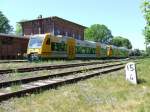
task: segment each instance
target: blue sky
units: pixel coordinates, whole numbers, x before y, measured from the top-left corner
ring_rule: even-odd
[[[14,26],[15,27],[16,22],[17,22],[23,19],[27,19],[28,20],[37,18],[37,16],[41,14],[45,17],[54,16],[58,16],[63,18],[80,24],[88,27],[93,24],[103,24],[107,26],[112,32],[113,36],[122,36],[128,38],[131,42],[133,46],[133,48],[145,49],[144,41],[144,37],[142,34],[142,29],[143,31],[145,25],[145,21],[142,14],[140,9],[140,5],[142,0],[0,0],[0,9],[10,21],[10,24]]]

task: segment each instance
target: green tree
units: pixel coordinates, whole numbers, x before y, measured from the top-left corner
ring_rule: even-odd
[[[92,25],[90,26],[92,27],[87,28],[85,31],[85,39],[93,41],[105,43],[109,43],[112,39],[113,37],[110,30],[104,25],[96,24]]]
[[[123,38],[119,36],[115,37],[112,39],[112,44],[116,46],[120,47],[124,46],[122,44]]]
[[[129,49],[133,48],[132,47],[132,45],[130,41],[126,38],[119,36],[117,36],[112,39],[112,44],[119,47],[125,47]]]
[[[123,41],[123,47],[125,47],[129,49],[132,49],[132,45],[130,41],[126,38],[124,38]]]
[[[143,31],[143,33],[145,37],[146,50],[147,54],[149,54],[150,56],[150,53],[148,47],[147,47],[150,43],[150,0],[141,0],[143,1],[141,6],[142,12],[146,21],[146,23],[145,27]]]
[[[0,10],[0,33],[8,33],[12,31],[13,29],[11,25],[9,25],[9,21]]]
[[[131,56],[141,56],[142,55],[142,51],[139,50],[139,49],[135,49],[133,50],[128,54]]]
[[[18,22],[16,25],[16,29],[15,34],[19,36],[22,35],[22,27]]]
[[[145,41],[146,43],[150,43],[150,1],[148,0],[142,0],[143,2],[141,7],[144,17],[146,21],[146,25],[144,30],[143,33],[145,37]]]
[[[146,50],[148,56],[149,55],[150,57],[150,46],[148,46]]]
[[[23,32],[21,24],[18,22],[16,25],[16,29],[15,34],[20,36],[21,34],[22,36]],[[28,20],[27,19],[23,19],[19,22],[23,22]]]

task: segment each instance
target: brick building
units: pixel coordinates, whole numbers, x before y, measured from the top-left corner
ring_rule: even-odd
[[[23,30],[23,35],[27,35],[38,34],[50,33],[54,35],[61,35],[71,37],[73,37],[77,39],[84,40],[84,30],[86,27],[75,23],[58,17],[54,16],[53,17],[41,18],[43,17],[38,18],[38,19],[26,21],[20,22],[21,25]]]

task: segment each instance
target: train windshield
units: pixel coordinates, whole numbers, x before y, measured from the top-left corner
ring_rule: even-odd
[[[39,48],[43,45],[42,44],[44,38],[40,37],[31,37],[29,41],[29,43],[28,47],[31,48]]]

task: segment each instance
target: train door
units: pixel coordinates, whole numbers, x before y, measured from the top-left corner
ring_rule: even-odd
[[[100,58],[100,44],[98,43],[96,43],[96,57],[99,58]]]
[[[40,51],[42,51],[42,55],[45,57],[49,57],[51,52],[51,42],[50,35],[46,35],[42,46],[42,50]]]
[[[68,38],[67,41],[67,51],[68,59],[74,59],[75,57],[75,39],[71,38]]]
[[[109,46],[107,48],[107,56],[110,57],[112,56],[112,48],[113,47]]]

